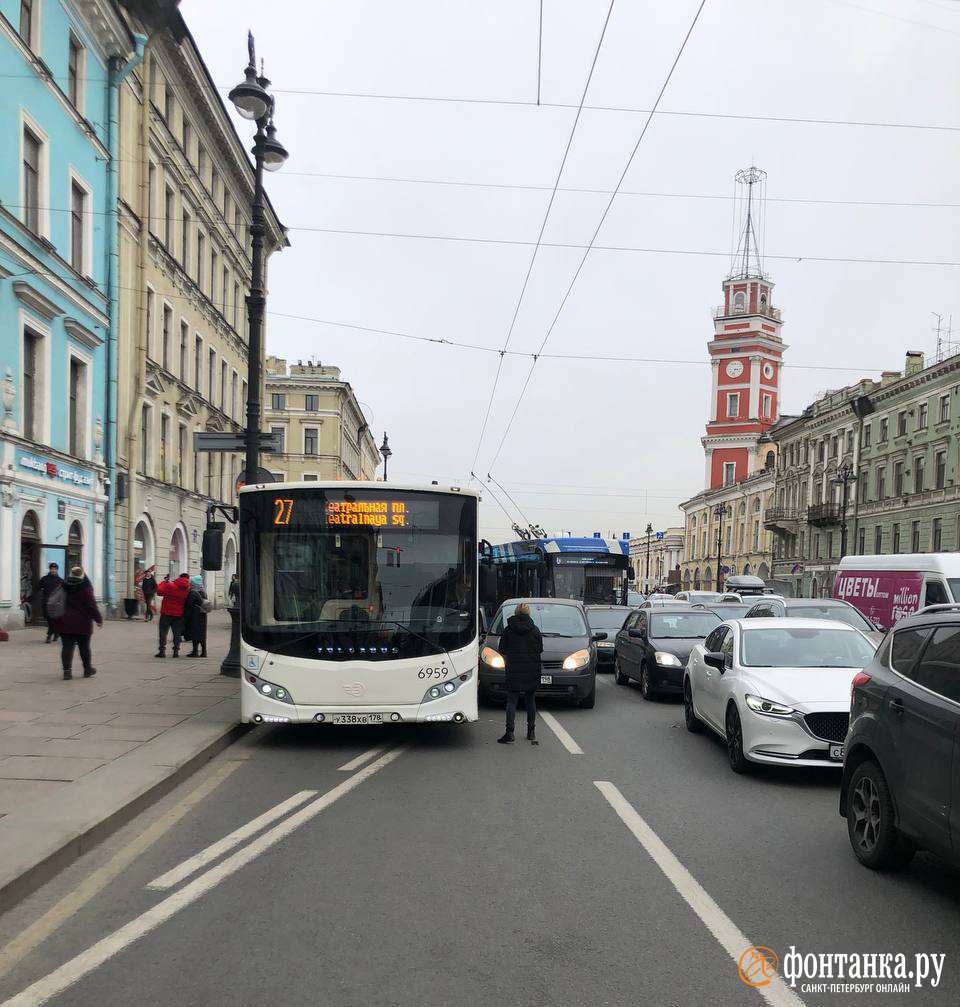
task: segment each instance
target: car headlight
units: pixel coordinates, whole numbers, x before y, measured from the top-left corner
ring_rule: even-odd
[[[505,668],[505,662],[503,656],[491,647],[485,645],[481,651],[481,661],[491,667],[497,669],[501,670]]]
[[[288,691],[284,687],[278,686],[262,679],[250,672],[246,672],[247,681],[264,697],[292,705],[294,705],[294,702]]]
[[[746,704],[751,710],[759,714],[774,717],[790,717],[796,712],[793,708],[753,695],[745,695]]]
[[[588,649],[584,649],[576,652],[565,658],[562,665],[563,670],[568,671],[578,670],[587,666],[590,660],[590,655]]]
[[[670,653],[656,651],[655,658],[657,664],[666,667],[684,667],[683,662],[675,655]]]

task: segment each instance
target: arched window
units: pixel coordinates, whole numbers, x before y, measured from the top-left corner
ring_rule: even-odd
[[[750,575],[752,571],[751,566],[749,562],[744,564],[743,573],[744,576]]]
[[[758,569],[757,573],[760,578],[765,581],[769,580],[770,573],[769,568],[766,562],[763,562]]]
[[[66,556],[66,568],[65,575],[73,566],[83,566],[83,539],[82,528],[78,520],[71,523],[68,534],[68,546]]]
[[[20,599],[25,621],[37,621],[39,617],[39,606],[33,605],[33,597],[40,575],[39,570],[41,547],[41,536],[39,519],[35,511],[27,510],[22,518],[20,540]]]
[[[186,535],[182,527],[178,526],[174,531],[171,539],[169,555],[169,573],[174,577],[188,570],[189,556]]]
[[[759,513],[761,506],[761,500],[759,496],[754,499],[752,508],[754,513]]]
[[[704,573],[703,590],[713,590],[713,578],[712,567],[707,566]]]
[[[759,302],[761,311],[765,311],[767,304],[767,297],[765,293],[761,294]]]
[[[693,590],[701,590],[701,575],[699,567],[694,570],[694,579]]]
[[[765,460],[765,469],[769,470],[775,467],[775,455],[772,450],[767,452]]]
[[[745,302],[746,300],[744,292],[740,291],[735,294],[733,304],[734,312],[743,312],[745,309]]]

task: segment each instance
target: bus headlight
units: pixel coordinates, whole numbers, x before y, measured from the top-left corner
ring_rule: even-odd
[[[565,658],[562,665],[563,670],[568,671],[574,671],[585,667],[589,664],[590,656],[588,649],[584,649],[576,652]]]
[[[429,688],[423,698],[422,702],[428,702],[451,695],[458,689],[460,682],[456,679],[449,679],[442,682],[438,682]]]
[[[286,688],[264,680],[248,671],[246,677],[248,683],[254,687],[258,693],[267,698],[275,700],[291,705],[295,705],[291,695]]]
[[[485,664],[494,669],[503,670],[505,667],[504,657],[491,647],[485,645],[481,651],[481,661]]]

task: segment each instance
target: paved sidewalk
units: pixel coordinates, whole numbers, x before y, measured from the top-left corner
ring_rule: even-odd
[[[63,681],[58,643],[45,644],[45,630],[32,628],[11,633],[9,642],[0,642],[0,908],[36,884],[130,816],[232,740],[238,734],[239,682],[219,675],[219,665],[229,646],[230,621],[226,611],[211,612],[208,622],[208,658],[176,658],[156,659],[158,621],[107,621],[103,629],[95,628],[92,644],[96,676],[84,680],[78,654],[74,656],[74,679]]]

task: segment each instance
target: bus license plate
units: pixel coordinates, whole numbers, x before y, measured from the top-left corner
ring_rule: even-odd
[[[382,724],[383,713],[365,713],[363,714],[332,714],[332,723],[335,725],[363,725]]]
[[[541,675],[541,680],[540,678],[541,685],[549,685],[553,684],[553,675]]]
[[[840,744],[831,744],[829,748],[829,757],[831,761],[837,761],[842,762],[844,757],[844,745]]]

